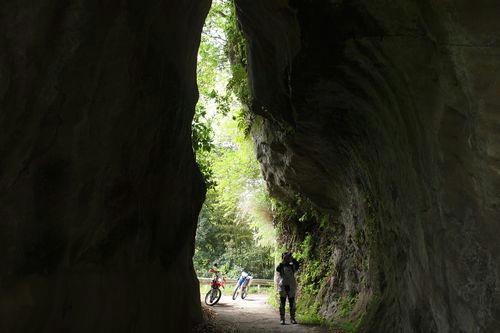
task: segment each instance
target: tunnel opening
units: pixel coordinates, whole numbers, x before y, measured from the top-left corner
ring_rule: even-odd
[[[242,273],[247,273],[258,279],[273,279],[277,244],[273,223],[272,202],[268,194],[256,157],[253,142],[250,135],[251,117],[249,111],[251,100],[246,71],[246,43],[238,25],[233,1],[223,0],[212,1],[212,6],[205,21],[198,54],[197,75],[199,98],[195,111],[192,127],[192,140],[197,162],[207,186],[207,193],[199,216],[193,261],[198,278],[209,278],[213,275],[209,270],[217,264],[217,268],[226,278],[238,279]],[[203,284],[200,289],[203,297],[210,288],[210,285]]]

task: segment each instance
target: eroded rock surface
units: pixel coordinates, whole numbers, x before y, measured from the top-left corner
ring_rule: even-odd
[[[195,75],[196,57],[202,25],[209,6],[210,0],[138,1],[42,1],[8,0],[0,6],[0,332],[186,332],[201,319],[198,285],[192,266],[195,226],[205,189],[194,161],[190,138],[192,117],[197,97]]]
[[[257,115],[252,129],[259,160],[269,188],[274,195],[291,202],[299,194],[329,217],[329,221],[312,228],[321,262],[329,262],[332,276],[324,278],[317,298],[323,315],[333,319],[340,311],[336,303],[340,297],[355,295],[357,302],[350,316],[353,322],[361,320],[360,328],[370,332],[492,332],[500,330],[500,85],[500,2],[492,0],[467,1],[341,1],[271,1],[239,0],[237,4],[238,15],[249,44],[249,70],[254,98],[253,113]]]

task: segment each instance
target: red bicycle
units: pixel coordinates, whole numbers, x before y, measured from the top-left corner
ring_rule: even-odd
[[[224,287],[223,281],[225,283],[227,278],[219,276],[219,274],[216,270],[212,268],[210,272],[215,274],[215,276],[211,282],[211,288],[207,293],[205,297],[205,303],[210,306],[212,306],[216,304],[220,299],[222,295],[222,291],[220,290],[221,286],[223,289]]]

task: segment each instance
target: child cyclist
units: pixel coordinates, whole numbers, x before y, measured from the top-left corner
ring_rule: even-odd
[[[299,265],[298,261],[294,258],[290,252],[286,252],[282,254],[282,262],[277,266],[276,270],[279,274],[278,286],[279,290],[280,298],[280,323],[285,326],[285,312],[286,298],[288,297],[289,304],[290,308],[290,322],[293,324],[297,324],[295,317],[295,299],[297,287],[297,282],[295,278],[295,273],[298,269]]]

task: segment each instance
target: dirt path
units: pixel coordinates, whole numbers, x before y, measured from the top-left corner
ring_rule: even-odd
[[[277,332],[281,333],[286,332],[299,333],[297,332],[310,333],[321,333],[328,332],[323,328],[315,326],[295,325],[290,324],[288,313],[287,316],[287,325],[280,325],[279,320],[279,313],[267,303],[267,295],[251,294],[244,301],[240,298],[234,301],[230,296],[223,296],[217,305],[209,308],[215,312],[215,322],[218,328],[224,328],[224,331],[239,333],[261,332],[266,333]]]

